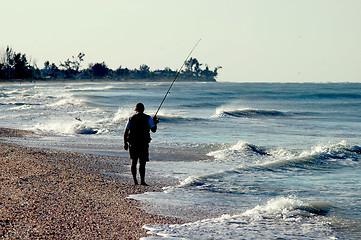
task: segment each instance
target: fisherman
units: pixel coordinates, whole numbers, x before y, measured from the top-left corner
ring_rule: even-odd
[[[158,120],[155,116],[153,119],[148,115],[144,114],[145,106],[141,103],[137,103],[134,110],[136,113],[132,116],[129,119],[124,132],[124,149],[127,151],[129,147],[129,151],[131,160],[131,171],[134,181],[134,185],[138,185],[137,176],[136,178],[137,171],[136,167],[139,159],[139,171],[141,179],[141,185],[149,186],[145,182],[145,170],[146,162],[149,161],[149,144],[151,140],[150,135],[150,130],[154,133],[156,133]]]

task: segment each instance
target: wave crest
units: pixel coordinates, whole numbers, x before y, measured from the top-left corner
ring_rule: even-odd
[[[342,141],[338,143],[330,143],[326,145],[315,146],[309,151],[304,151],[300,152],[286,149],[269,149],[242,141],[239,141],[237,144],[220,150],[209,152],[208,156],[214,157],[215,161],[222,162],[230,162],[239,164],[242,167],[262,166],[270,168],[306,168],[313,169],[311,168],[345,166],[359,164],[361,157],[361,147],[357,146],[351,146],[346,143],[346,141]]]
[[[247,211],[242,214],[242,216],[251,218],[253,220],[258,220],[268,218],[276,219],[278,218],[282,219],[293,218],[308,217],[314,214],[319,215],[324,215],[328,212],[331,207],[330,203],[322,202],[314,202],[306,203],[294,197],[279,197],[274,199],[269,200],[265,205],[259,205],[254,208]]]
[[[288,117],[292,115],[292,114],[276,110],[264,110],[260,109],[246,108],[247,109],[227,110],[217,110],[216,117],[235,117],[256,118],[275,118]]]
[[[174,115],[165,115],[161,114],[156,117],[158,118],[160,122],[171,123],[179,123],[193,121],[202,121],[206,119],[191,117],[186,117]]]
[[[216,161],[233,161],[233,162],[241,160],[241,159],[246,160],[246,158],[252,158],[265,156],[269,155],[268,150],[265,148],[248,143],[244,141],[239,141],[238,143],[232,146],[223,149],[210,152],[207,155],[215,158]]]
[[[171,239],[252,239],[304,239],[307,235],[306,239],[332,239],[330,232],[331,232],[329,223],[325,222],[319,215],[325,215],[332,206],[326,202],[322,202],[306,203],[294,197],[279,197],[270,200],[265,204],[256,206],[252,209],[236,215],[225,214],[220,217],[202,220],[181,225],[157,225],[155,226],[147,225],[143,227],[149,230],[148,234],[156,234]],[[293,232],[289,229],[298,229]]]
[[[95,134],[99,132],[99,130],[93,127],[89,124],[85,122],[80,123],[72,121],[51,121],[44,123],[40,123],[34,126],[35,127],[30,130],[33,130],[47,133],[64,134]]]

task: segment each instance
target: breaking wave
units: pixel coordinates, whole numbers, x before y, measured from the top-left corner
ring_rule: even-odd
[[[326,145],[315,146],[311,150],[298,152],[298,151],[283,149],[269,149],[251,144],[240,140],[237,144],[226,148],[208,153],[208,156],[214,157],[215,161],[239,163],[242,166],[260,166],[262,165],[268,167],[298,167],[302,168],[311,167],[327,167],[340,165],[344,166],[349,165],[359,164],[361,157],[361,147],[348,145],[345,140],[338,143],[330,143]]]
[[[246,172],[278,172],[282,173],[304,171],[319,171],[335,169],[350,166],[355,166],[360,165],[361,155],[361,147],[347,145],[345,141],[335,144],[331,144],[324,146],[315,146],[309,151],[303,151],[301,152],[283,149],[268,149],[241,141],[236,144],[236,145],[208,153],[215,160],[209,160],[217,163],[221,163],[229,168],[213,173],[211,171],[200,176],[193,176],[186,179],[180,183],[179,187],[194,188],[215,192],[226,193],[244,193],[238,191],[237,188],[233,189],[230,185],[223,185],[219,183],[220,179],[226,179],[235,175],[243,174]]]
[[[90,123],[84,122],[78,123],[78,122],[74,120],[72,121],[51,121],[43,123],[36,124],[33,128],[29,129],[38,132],[50,133],[59,134],[87,134],[85,135],[92,134],[97,134],[99,131],[99,129],[92,127]]]
[[[150,231],[147,233],[165,237],[168,239],[277,239],[321,239],[330,238],[333,234],[331,228],[323,218],[332,206],[326,202],[304,202],[294,197],[279,197],[271,199],[266,203],[258,205],[252,209],[246,211],[237,215],[226,215],[216,218],[206,219],[190,223],[179,225],[159,225],[157,226],[147,225],[143,227]],[[153,238],[143,238],[144,240]],[[298,229],[294,232],[292,229]]]
[[[313,215],[326,215],[332,206],[328,203],[324,202],[310,202],[306,203],[294,197],[282,197],[284,196],[271,199],[264,205],[259,205],[252,209],[245,211],[241,216],[247,217],[253,220],[258,220],[267,218],[280,219],[285,220],[283,219],[292,218],[309,217]]]
[[[93,85],[95,86],[90,86],[81,88],[81,89],[77,87],[68,86],[65,88],[69,91],[67,92],[93,92],[108,91],[112,91],[131,90],[138,90],[139,88],[134,87],[110,85],[106,86],[99,86]]]

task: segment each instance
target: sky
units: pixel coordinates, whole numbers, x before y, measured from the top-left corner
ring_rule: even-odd
[[[0,0],[0,51],[4,51],[8,45],[15,51],[23,53],[41,69],[46,61],[53,62],[57,65],[81,52],[85,53],[83,68],[87,68],[90,63],[105,63],[109,68],[116,69],[120,66],[134,69],[145,63],[153,70],[169,67],[174,70],[179,69],[196,42],[201,39],[192,56],[212,69],[222,65],[217,80],[227,82],[361,82],[361,0],[177,0],[30,0]]]

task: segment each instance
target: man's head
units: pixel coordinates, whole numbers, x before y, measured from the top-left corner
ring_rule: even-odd
[[[142,113],[144,112],[145,108],[143,104],[141,103],[137,103],[135,107],[135,111]]]

